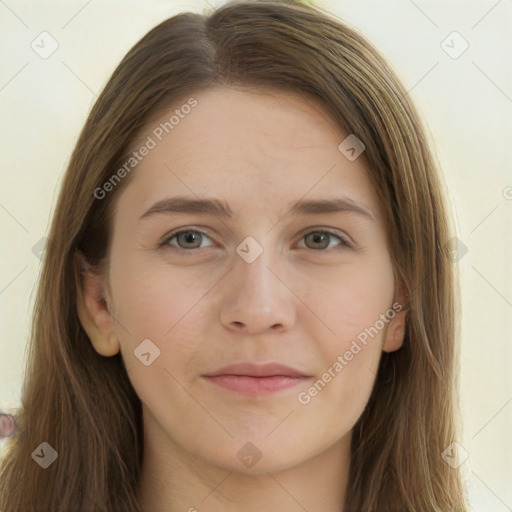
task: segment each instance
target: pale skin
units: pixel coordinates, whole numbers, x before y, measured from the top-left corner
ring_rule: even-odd
[[[403,342],[406,308],[396,314],[307,405],[299,403],[297,394],[308,390],[366,328],[371,326],[398,301],[403,305],[405,300],[394,278],[383,215],[363,156],[350,162],[337,148],[348,133],[342,133],[314,101],[292,93],[257,93],[246,90],[216,87],[193,95],[199,104],[139,163],[116,205],[108,275],[84,274],[80,319],[97,353],[107,357],[121,352],[131,381],[143,404],[145,454],[137,495],[145,512],[198,512],[342,511],[348,482],[351,432],[369,400],[381,354],[398,350]],[[250,396],[212,384],[203,375],[227,365],[247,361],[260,363],[277,362],[299,369],[310,377],[296,386],[262,396]],[[227,202],[233,212],[232,219],[209,213],[159,212],[140,217],[158,201],[178,196],[194,199],[214,198]],[[310,214],[289,212],[297,201],[347,198],[369,214],[351,210]],[[159,357],[146,367],[133,352],[147,338],[161,351]],[[235,250],[250,235],[264,251],[249,264]],[[250,441],[262,456],[251,468],[242,462],[237,454]],[[177,228],[194,232],[174,237],[158,247]],[[144,139],[159,122],[169,118],[167,113],[140,137]],[[314,236],[323,230],[332,233],[319,239]]]

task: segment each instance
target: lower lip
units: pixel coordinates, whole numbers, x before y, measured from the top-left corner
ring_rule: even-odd
[[[231,375],[222,375],[213,377],[206,377],[206,379],[219,386],[252,396],[271,393],[297,386],[299,384],[304,382],[308,378],[304,377],[274,376],[264,377],[258,377]]]

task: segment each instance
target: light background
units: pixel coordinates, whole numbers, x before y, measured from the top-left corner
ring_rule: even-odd
[[[320,0],[316,3],[336,14],[365,34],[385,55],[393,65],[425,119],[445,175],[457,221],[459,241],[468,249],[459,251],[462,295],[462,405],[464,416],[464,437],[458,441],[470,455],[464,466],[473,510],[480,512],[512,511],[512,335],[511,221],[512,217],[511,129],[512,125],[512,1],[433,1],[421,0],[336,2]],[[208,7],[207,1],[143,1],[23,2],[0,0],[0,64],[1,154],[0,221],[2,248],[0,274],[0,410],[9,410],[19,407],[25,350],[36,283],[40,267],[40,240],[45,237],[62,175],[87,114],[106,81],[128,49],[155,25],[183,9],[199,12]],[[40,32],[48,31],[60,46],[45,60],[31,48],[32,41],[41,46]],[[453,58],[463,47],[464,41],[451,33],[456,30],[470,46],[459,57]],[[223,1],[207,0],[212,7]]]

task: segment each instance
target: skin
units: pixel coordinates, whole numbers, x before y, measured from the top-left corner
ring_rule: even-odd
[[[363,155],[350,162],[337,148],[345,137],[318,104],[291,92],[258,93],[240,89],[215,87],[194,95],[199,104],[139,163],[116,205],[107,276],[84,273],[80,319],[97,352],[107,357],[121,352],[132,383],[143,404],[145,454],[138,493],[144,511],[264,511],[343,510],[349,467],[351,432],[370,398],[381,354],[399,349],[403,341],[405,308],[384,326],[308,404],[299,403],[297,394],[310,388],[365,329],[373,325],[397,301],[403,304],[402,292],[396,286],[379,199],[372,186]],[[246,361],[285,363],[312,377],[297,386],[264,396],[251,397],[214,385],[201,376],[229,364]],[[157,213],[140,218],[156,201],[179,195],[197,198],[212,197],[227,201],[234,213],[232,220],[205,213]],[[348,197],[370,213],[371,218],[353,211],[302,215],[287,214],[293,204],[302,199],[322,199]],[[147,367],[133,354],[144,338],[157,345],[161,354]],[[247,263],[235,250],[250,235],[264,250],[252,263]],[[236,455],[248,441],[263,455],[253,467],[246,467]],[[159,249],[159,241],[178,228],[204,231],[193,239],[175,237]],[[162,121],[168,119],[176,106],[141,133],[141,141]],[[336,233],[320,242],[312,238],[322,227]]]
[[[8,439],[12,437],[15,431],[15,425],[12,416],[2,413],[0,416],[0,439]]]

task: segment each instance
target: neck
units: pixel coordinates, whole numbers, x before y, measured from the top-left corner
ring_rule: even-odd
[[[161,430],[145,431],[144,456],[138,490],[138,498],[143,512],[201,512],[207,510],[211,512],[258,512],[272,510],[283,512],[303,512],[307,510],[318,510],[334,512],[343,512],[350,460],[350,433],[320,453],[296,466],[273,472],[263,471],[257,474],[245,474],[216,466],[185,451]]]

